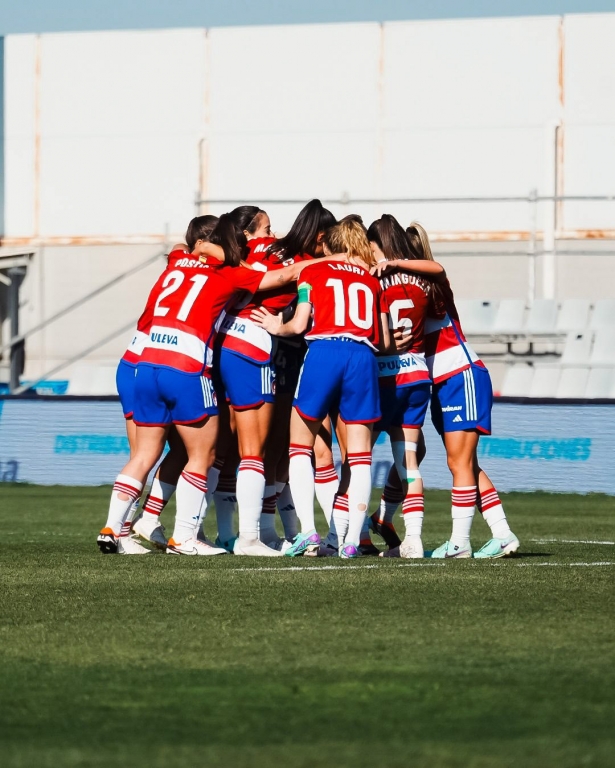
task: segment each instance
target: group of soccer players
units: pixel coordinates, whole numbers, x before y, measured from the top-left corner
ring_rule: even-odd
[[[219,217],[201,216],[190,221],[185,242],[170,250],[167,266],[154,285],[132,341],[118,367],[117,383],[130,445],[130,459],[114,482],[106,523],[97,539],[103,553],[149,554],[153,547],[177,555],[298,556],[337,556],[347,559],[371,554],[407,558],[497,558],[517,552],[520,542],[510,529],[498,493],[476,459],[479,436],[491,432],[492,387],[488,371],[465,340],[444,268],[434,261],[426,231],[417,222],[404,229],[394,217],[386,214],[366,228],[358,215],[337,220],[317,199],[306,204],[285,237],[275,239],[267,213],[253,205],[240,207]],[[419,465],[425,451],[421,430],[430,403],[432,420],[443,440],[452,477],[452,532],[449,540],[429,554],[423,548],[424,493]],[[378,509],[370,514],[372,445],[383,430],[390,436],[393,462]],[[473,555],[469,535],[476,506],[491,530],[491,538]],[[166,538],[159,516],[174,493],[177,508],[172,537]],[[203,534],[203,518],[213,498],[219,531],[214,543]],[[316,496],[330,528],[324,540],[317,532],[313,513]],[[332,449],[334,431],[343,457],[341,476],[335,470]],[[147,478],[164,453],[139,514],[138,507]],[[392,520],[401,503],[405,532],[400,540]],[[372,532],[381,536],[388,548],[382,553],[371,541]],[[278,508],[284,535],[279,536],[274,522]],[[238,532],[233,527],[237,508]]]

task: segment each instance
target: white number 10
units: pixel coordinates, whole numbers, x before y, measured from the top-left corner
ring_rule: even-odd
[[[368,287],[361,283],[355,282],[348,285],[348,319],[358,327],[364,329],[370,329],[373,325],[373,309],[374,299],[373,294]],[[332,287],[334,292],[334,322],[336,326],[344,327],[346,324],[346,298],[344,290],[344,284],[341,279],[331,278],[326,282],[326,287]],[[359,298],[361,292],[365,298],[365,317],[360,317]]]

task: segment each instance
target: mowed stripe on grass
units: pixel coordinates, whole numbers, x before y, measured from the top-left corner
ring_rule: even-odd
[[[613,552],[612,541],[613,500],[603,496],[550,496],[546,494],[512,494],[504,499],[514,529],[522,541],[523,557],[502,561],[416,562],[368,559],[352,562],[281,559],[267,562],[242,558],[102,557],[95,548],[95,536],[104,519],[108,489],[41,488],[0,486],[0,524],[4,530],[0,624],[0,749],[6,766],[290,766],[610,766],[614,747]],[[448,494],[428,493],[425,546],[439,545],[449,533]],[[489,537],[483,521],[475,520],[476,548]]]

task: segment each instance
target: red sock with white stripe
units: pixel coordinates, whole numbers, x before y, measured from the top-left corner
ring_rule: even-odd
[[[452,532],[450,540],[452,544],[461,547],[469,546],[471,528],[477,494],[477,486],[452,487]]]
[[[277,507],[284,529],[284,535],[287,540],[292,541],[298,533],[298,519],[294,502],[289,484],[276,482],[276,489],[278,497],[277,502]]]
[[[277,532],[275,528],[275,516],[277,497],[275,485],[265,486],[262,509],[262,513],[260,519],[259,537],[263,542],[268,543],[277,537]]]
[[[237,502],[236,491],[236,476],[219,476],[217,487],[213,495],[216,512],[218,535],[219,539],[223,542],[229,542],[234,536],[234,514]]]
[[[192,472],[188,472],[184,470],[179,478],[176,491],[176,514],[175,525],[172,537],[175,543],[179,544],[196,537],[198,524],[203,514],[206,503],[207,480],[206,476]]]
[[[493,487],[480,493],[480,497],[478,505],[484,519],[491,529],[492,537],[504,539],[512,533],[510,528],[502,505],[497,490]]]
[[[406,537],[415,536],[421,536],[424,516],[424,496],[422,492],[417,494],[408,494],[403,501],[403,516],[406,532]]]
[[[126,475],[119,474],[116,479],[112,491],[109,508],[107,521],[104,527],[112,530],[116,536],[120,535],[124,523],[135,501],[140,497],[142,490],[142,483]]]
[[[153,523],[157,523],[160,515],[166,505],[176,490],[176,486],[165,482],[161,482],[158,478],[154,478],[149,492],[143,506],[143,518]]]
[[[391,486],[386,482],[380,502],[379,509],[377,513],[377,519],[380,524],[385,524],[392,525],[394,516],[399,506],[404,500],[403,489]]]
[[[264,464],[262,458],[255,456],[244,456],[241,460],[238,468],[236,493],[239,513],[239,535],[251,540],[259,538],[259,528],[265,488]]]
[[[315,490],[314,473],[312,465],[312,448],[304,445],[291,444],[289,448],[289,479],[291,491],[301,528],[301,533],[305,534],[315,529],[314,512],[314,500]]]
[[[345,540],[347,534],[349,522],[348,505],[348,494],[336,494],[334,501],[329,532],[326,540],[329,545],[338,548]]]
[[[350,467],[350,481],[348,490],[349,510],[349,525],[346,540],[350,543],[357,544],[361,538],[361,533],[368,509],[370,500],[372,483],[371,474],[371,467],[372,457],[371,452],[348,453],[348,463]]]
[[[330,524],[334,500],[336,494],[339,487],[339,479],[333,463],[324,467],[316,467],[315,472],[315,495],[322,509],[328,524]]]

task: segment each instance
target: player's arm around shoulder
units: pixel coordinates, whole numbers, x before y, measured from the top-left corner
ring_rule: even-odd
[[[437,262],[424,259],[395,259],[384,262],[380,262],[370,270],[371,274],[379,278],[389,272],[396,270],[400,270],[417,274],[431,279],[437,282],[444,282],[446,279],[446,273],[443,265]]]
[[[280,336],[293,336],[302,334],[306,331],[310,322],[312,313],[311,292],[311,287],[307,282],[302,281],[298,288],[298,302],[294,316],[285,323],[282,320],[282,312],[278,315],[273,315],[262,307],[252,311],[251,318],[253,322],[268,331],[271,335]]]

